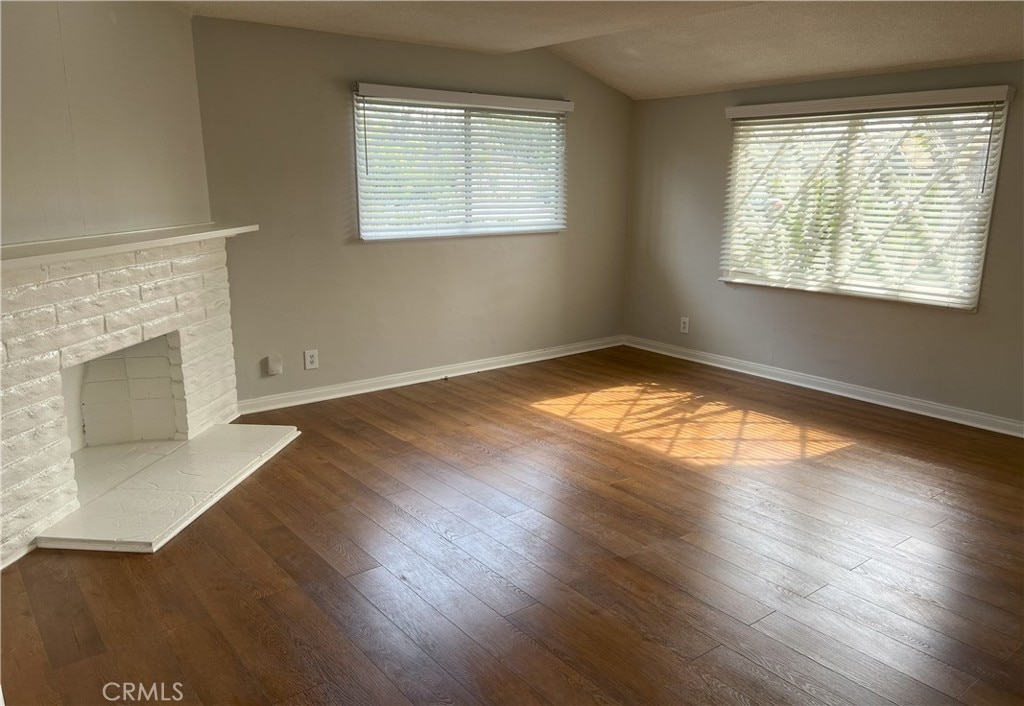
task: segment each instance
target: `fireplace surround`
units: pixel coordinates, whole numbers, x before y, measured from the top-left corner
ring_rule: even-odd
[[[296,428],[227,424],[238,416],[225,238],[257,230],[256,226],[228,227],[204,225],[2,247],[3,267],[0,279],[0,387],[2,391],[2,467],[0,473],[0,561],[4,566],[36,546],[153,551],[297,435]],[[130,438],[97,421],[92,443],[76,438],[77,424],[124,414],[112,403],[125,402],[124,409],[153,412]],[[134,356],[117,353],[141,344],[166,356],[168,383],[155,381],[143,369],[162,367],[158,355]],[[109,463],[118,484],[76,481],[76,465],[88,468],[88,478],[100,478],[96,464]],[[173,429],[152,415],[168,403],[172,411]],[[64,392],[82,382],[81,397],[68,405]],[[105,378],[119,368],[126,370],[122,384]],[[127,374],[127,357],[135,357],[136,382]],[[127,507],[128,519],[113,517],[116,508]]]

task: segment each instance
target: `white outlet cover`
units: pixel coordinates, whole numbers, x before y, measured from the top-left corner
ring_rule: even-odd
[[[315,349],[304,350],[304,370],[318,369],[319,365],[318,350]]]

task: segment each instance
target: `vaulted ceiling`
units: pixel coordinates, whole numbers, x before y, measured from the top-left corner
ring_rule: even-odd
[[[694,94],[807,79],[860,75],[1024,58],[1024,2],[886,2],[698,2],[541,1],[469,2],[227,2],[205,1],[183,3],[193,14],[490,53],[508,53],[544,47],[635,99],[643,99]]]

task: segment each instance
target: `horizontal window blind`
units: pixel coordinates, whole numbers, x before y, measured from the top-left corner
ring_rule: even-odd
[[[722,268],[724,281],[889,299],[971,310],[977,305],[1006,114],[1006,100],[985,103],[777,117],[735,119]]]
[[[360,234],[363,239],[377,239],[548,232],[566,229],[566,172],[565,155],[566,121],[564,112],[535,111],[363,95],[354,93],[356,157]]]

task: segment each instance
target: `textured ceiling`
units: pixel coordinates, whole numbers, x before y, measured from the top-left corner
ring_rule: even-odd
[[[182,2],[193,14],[492,53],[506,53],[545,47],[631,97],[641,99],[693,94],[806,79],[876,73],[1024,58],[1024,2],[616,2],[467,2]]]

